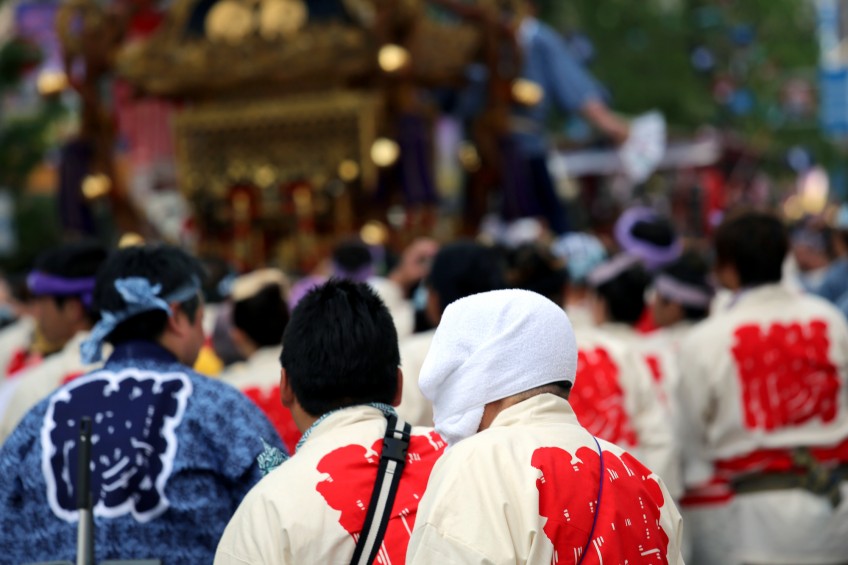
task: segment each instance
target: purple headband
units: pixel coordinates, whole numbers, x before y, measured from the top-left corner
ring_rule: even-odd
[[[683,250],[681,239],[676,239],[670,247],[659,247],[637,238],[631,233],[633,228],[637,223],[655,221],[659,215],[652,209],[645,207],[637,207],[627,210],[616,223],[614,230],[615,237],[619,244],[627,253],[638,256],[644,263],[647,268],[652,271],[672,262],[680,256]]]
[[[614,279],[636,265],[640,264],[640,258],[633,255],[621,254],[600,265],[590,273],[586,280],[587,284],[593,288],[597,288]]]
[[[67,278],[49,274],[39,271],[33,271],[27,278],[27,286],[31,294],[35,296],[79,296],[83,303],[87,306],[91,305],[93,291],[94,291],[96,279],[94,277],[78,278]]]
[[[708,308],[712,298],[711,293],[697,286],[685,283],[667,275],[663,274],[658,276],[654,284],[654,288],[657,293],[668,299],[678,303],[686,307],[701,308]]]
[[[351,281],[363,283],[374,277],[375,273],[375,268],[373,264],[369,264],[355,271],[348,271],[333,261],[332,266],[333,277],[346,279]]]

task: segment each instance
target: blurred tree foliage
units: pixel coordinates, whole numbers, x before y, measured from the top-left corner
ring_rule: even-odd
[[[12,273],[27,270],[35,255],[47,247],[60,241],[61,237],[56,198],[49,195],[35,195],[25,192],[27,178],[36,166],[43,162],[47,152],[55,142],[50,133],[55,123],[65,115],[65,109],[57,97],[41,99],[27,107],[27,111],[22,113],[15,109],[16,105],[7,103],[10,97],[16,96],[27,73],[34,70],[41,61],[40,48],[24,38],[14,37],[0,43],[0,189],[9,190],[14,197],[14,211],[12,219],[18,249],[9,257],[0,257],[0,268]]]
[[[823,137],[819,127],[816,101],[818,52],[814,3],[800,0],[747,0],[740,2],[725,0],[551,0],[543,4],[543,17],[572,39],[584,33],[595,53],[589,63],[591,70],[610,90],[616,110],[633,115],[654,108],[662,110],[674,131],[688,134],[701,125],[711,125],[740,135],[747,145],[779,167],[790,147],[804,145],[821,163],[834,164],[842,153],[839,147]]]

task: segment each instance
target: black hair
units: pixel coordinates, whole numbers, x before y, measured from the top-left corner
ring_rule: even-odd
[[[465,297],[480,293],[507,288],[504,260],[495,250],[474,242],[461,241],[443,246],[434,259],[428,279],[428,285],[438,295],[442,312],[455,301]]]
[[[77,242],[69,243],[46,251],[37,258],[34,264],[34,270],[63,278],[74,279],[92,278],[96,276],[99,269],[109,255],[107,249],[98,242],[84,240]],[[58,307],[62,307],[66,301],[71,298],[79,299],[79,297],[65,295],[63,296],[52,296]],[[96,309],[84,306],[87,314],[91,321],[96,321],[97,316]]]
[[[632,227],[630,231],[631,235],[640,240],[658,247],[668,247],[672,245],[677,237],[673,226],[667,219],[658,217],[650,220],[641,220],[636,222]]]
[[[515,288],[533,291],[546,297],[561,306],[564,300],[565,286],[568,282],[568,278],[564,263],[559,260],[547,249],[537,244],[530,243],[521,246],[510,252],[509,257],[508,281]]]
[[[227,283],[231,284],[236,275],[236,271],[233,266],[221,257],[213,255],[200,256],[200,260],[206,276],[204,280],[203,289],[204,299],[206,303],[216,304],[224,301],[227,297],[229,289]]]
[[[352,239],[339,244],[334,248],[332,256],[333,262],[346,272],[352,273],[367,266],[373,262],[373,258],[369,249],[361,240],[356,239]]]
[[[279,345],[289,319],[289,308],[283,296],[281,287],[277,284],[272,283],[266,285],[251,297],[234,303],[232,313],[233,325],[242,331],[259,347],[265,347]]]
[[[833,230],[833,234],[840,239],[844,247],[848,248],[848,229],[841,228]],[[836,253],[834,247],[834,255]]]
[[[660,271],[677,280],[702,290],[712,296],[713,290],[708,281],[709,269],[707,261],[699,254],[689,250],[677,260]],[[708,306],[701,308],[689,306],[682,306],[686,320],[699,321],[707,317],[709,310]]]
[[[715,245],[717,263],[719,267],[726,265],[732,266],[738,274],[740,284],[745,287],[779,282],[782,278],[783,264],[789,249],[788,239],[786,230],[778,218],[768,213],[756,212],[749,212],[731,218],[722,223],[716,232]]]
[[[602,298],[606,304],[608,314],[613,322],[635,325],[641,319],[645,306],[645,293],[650,283],[650,277],[641,264],[637,264],[622,272],[612,279],[598,286],[595,290],[598,296]]]
[[[138,276],[162,287],[159,296],[164,297],[187,284],[195,278],[202,283],[204,275],[202,267],[198,261],[181,249],[166,245],[148,245],[128,247],[117,251],[104,263],[98,275],[94,295],[94,306],[102,312],[119,312],[127,309],[124,300],[115,287],[115,280]],[[162,335],[167,325],[168,317],[165,311],[155,310],[136,315],[119,324],[107,337],[106,341],[114,345],[133,340],[155,341]],[[200,304],[200,294],[180,303],[181,308],[191,321],[196,320]]]
[[[296,306],[284,334],[281,361],[294,394],[305,411],[316,418],[338,408],[372,402],[391,404],[398,392],[397,373],[400,362],[397,333],[388,309],[370,287],[361,283],[331,278],[329,282],[310,291]]]

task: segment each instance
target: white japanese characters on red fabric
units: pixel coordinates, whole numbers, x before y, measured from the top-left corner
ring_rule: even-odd
[[[554,546],[552,565],[580,562],[584,565],[623,564],[668,565],[669,536],[660,525],[661,509],[665,503],[664,494],[654,474],[626,452],[619,456],[603,450],[604,474],[600,475],[600,460],[598,452],[591,448],[581,447],[573,454],[560,448],[538,448],[533,454],[531,464],[542,473],[536,483],[539,494],[539,512],[545,519],[544,532]],[[597,522],[590,541],[588,537],[593,522]],[[601,480],[604,481],[602,495],[598,496]]]

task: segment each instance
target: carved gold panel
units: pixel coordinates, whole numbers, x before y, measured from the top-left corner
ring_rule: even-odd
[[[181,189],[191,198],[200,191],[214,198],[224,198],[229,187],[243,183],[252,184],[263,190],[291,182],[336,177],[342,163],[353,161],[358,164],[362,184],[366,189],[375,186],[377,171],[370,158],[370,149],[376,137],[380,98],[374,92],[332,91],[265,100],[234,102],[211,102],[184,109],[176,119],[175,128]]]

